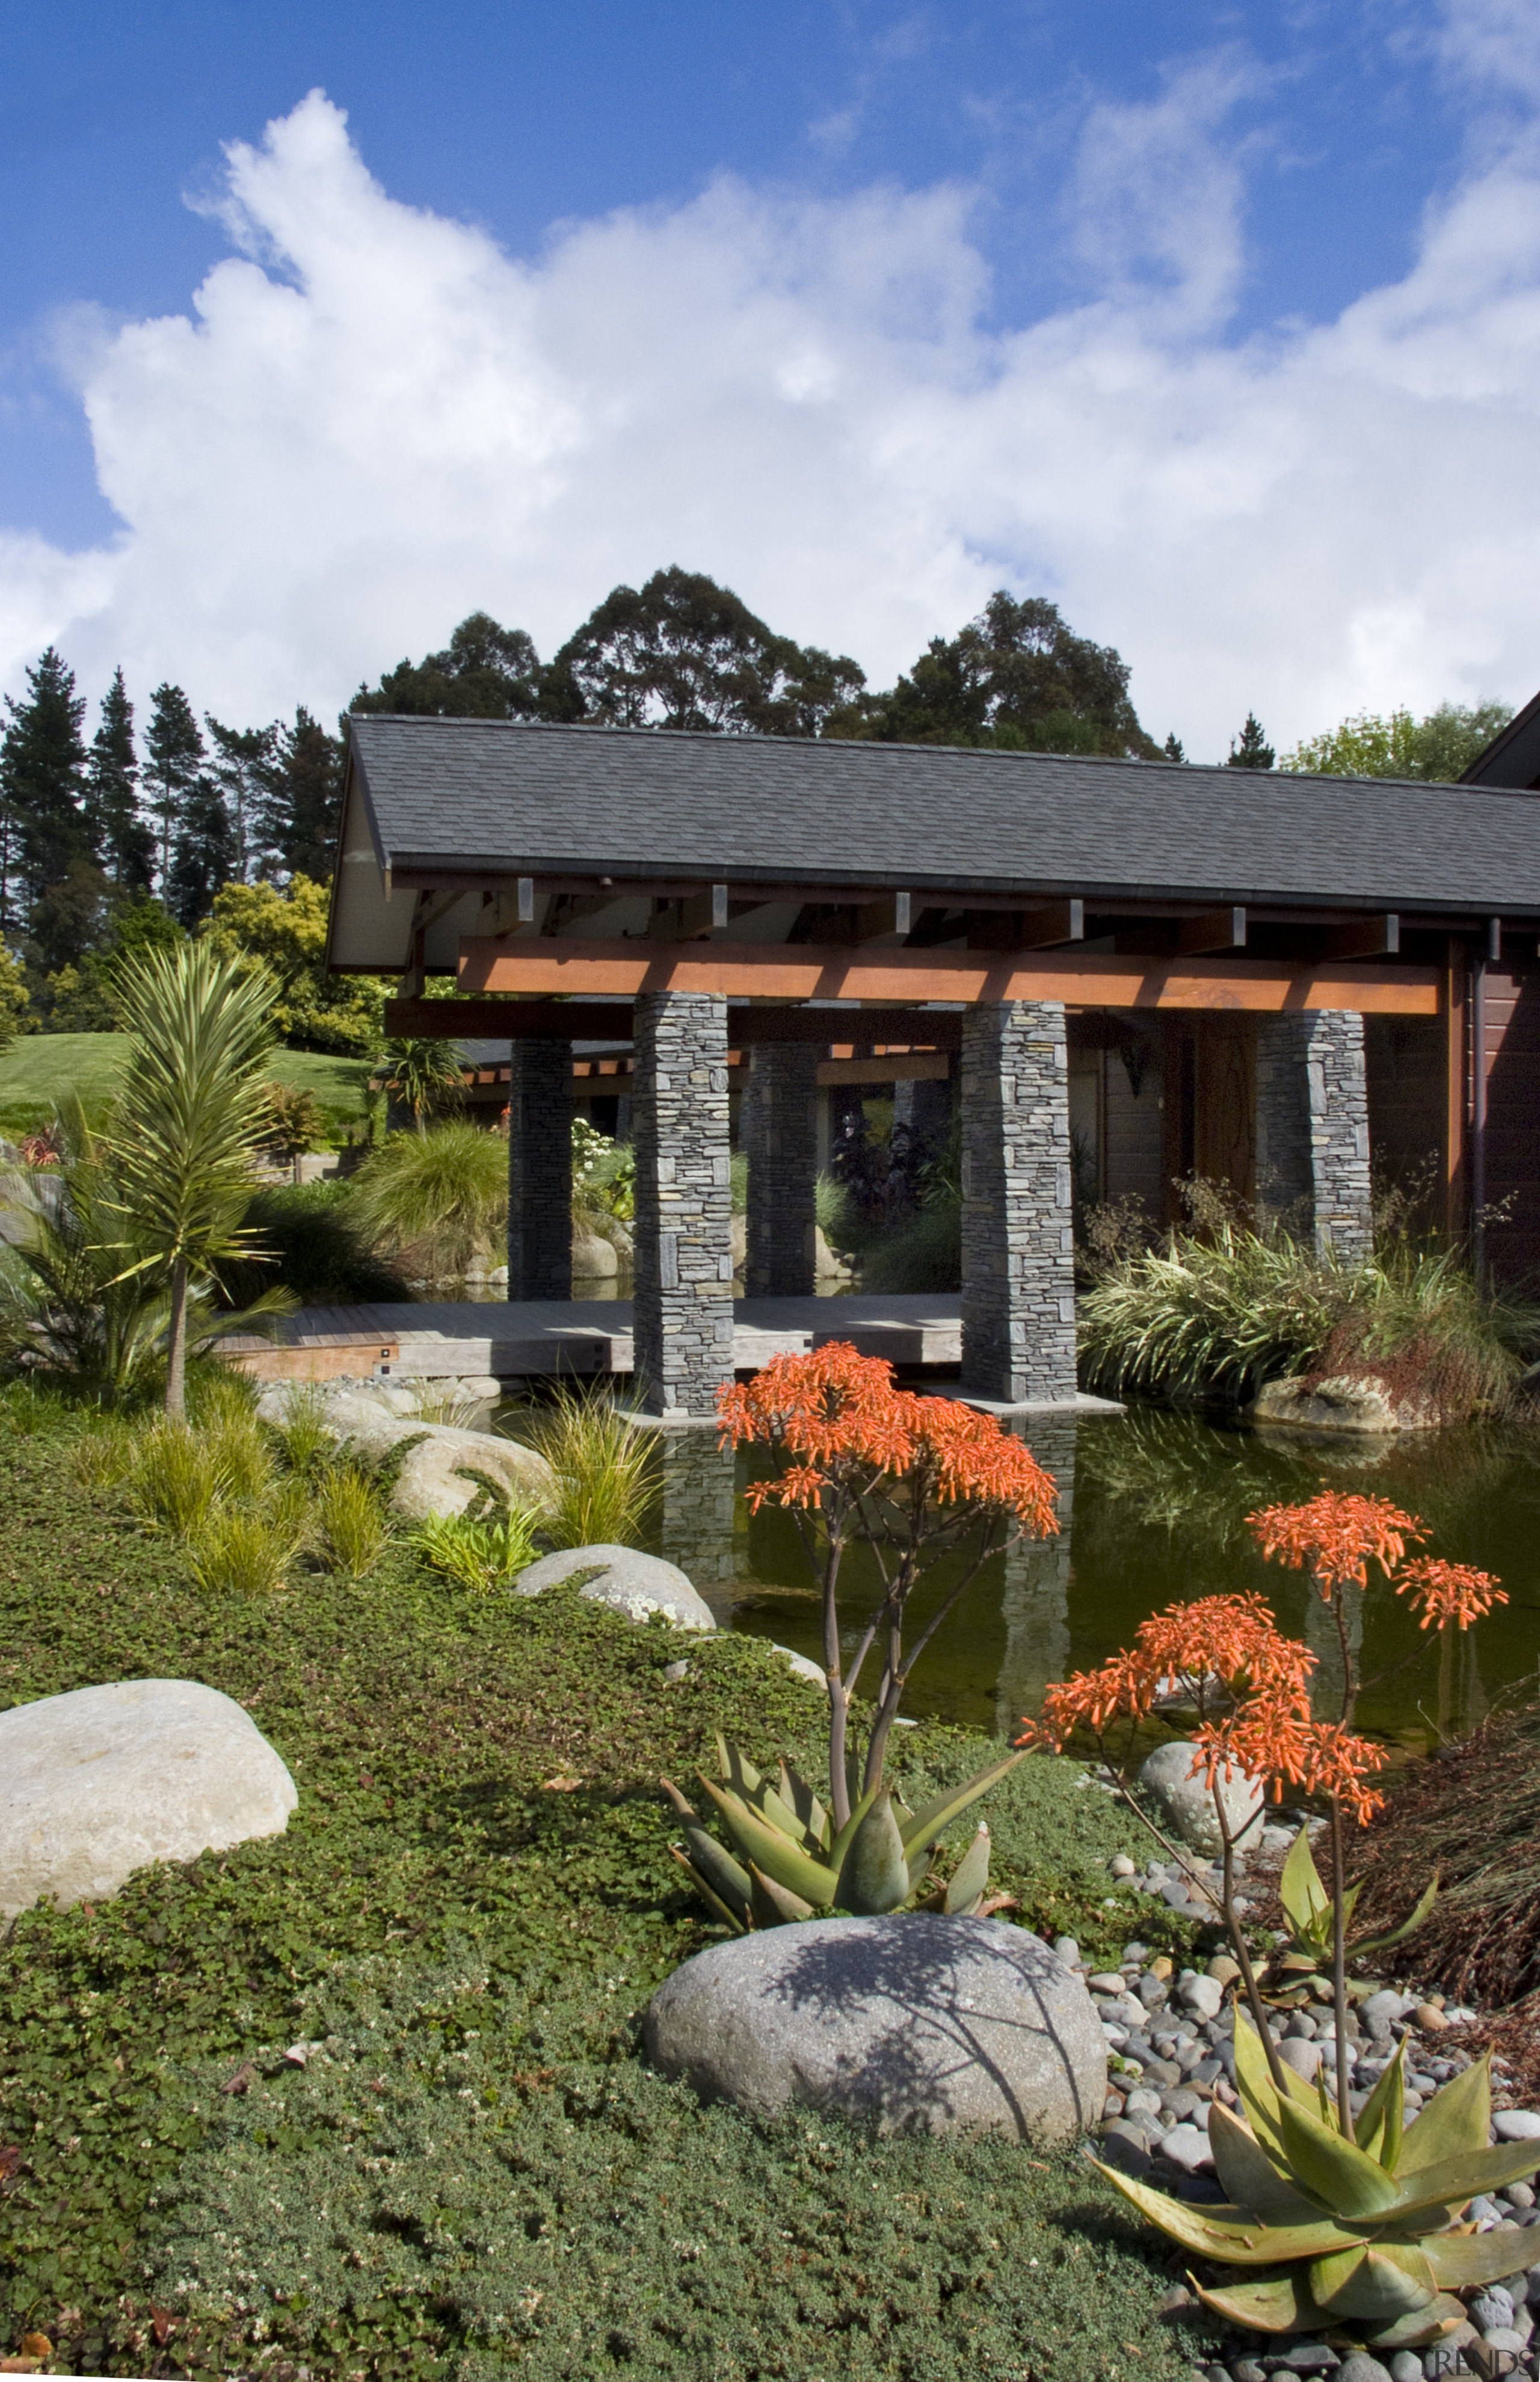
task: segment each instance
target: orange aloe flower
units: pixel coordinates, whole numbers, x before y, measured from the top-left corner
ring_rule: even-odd
[[[1281,1635],[1266,1601],[1253,1594],[1209,1597],[1172,1606],[1139,1626],[1133,1647],[1098,1668],[1047,1689],[1040,1715],[1025,1722],[1019,1743],[1058,1750],[1081,1725],[1100,1736],[1113,1718],[1143,1718],[1174,1678],[1190,1678],[1199,1685],[1216,1678],[1228,1698],[1241,1701],[1262,1697],[1269,1705],[1308,1712],[1308,1679],[1316,1659],[1306,1647]]]
[[[1421,1612],[1420,1627],[1443,1629],[1452,1622],[1463,1631],[1496,1605],[1509,1602],[1494,1576],[1476,1568],[1428,1558],[1419,1558],[1407,1565],[1395,1584],[1397,1595],[1408,1595],[1413,1608]]]
[[[1326,1601],[1330,1602],[1334,1589],[1351,1583],[1366,1589],[1369,1563],[1375,1563],[1387,1577],[1403,1557],[1407,1540],[1422,1540],[1428,1534],[1422,1522],[1385,1499],[1329,1492],[1299,1504],[1271,1506],[1247,1516],[1247,1525],[1264,1555],[1294,1568],[1310,1567]]]

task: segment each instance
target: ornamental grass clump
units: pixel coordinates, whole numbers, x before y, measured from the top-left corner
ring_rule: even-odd
[[[656,1435],[641,1429],[619,1411],[605,1390],[581,1393],[559,1387],[553,1402],[524,1426],[523,1436],[550,1467],[555,1480],[543,1523],[544,1535],[557,1548],[640,1543],[660,1493]]]
[[[748,1383],[724,1389],[717,1401],[724,1442],[765,1449],[775,1469],[749,1485],[751,1509],[776,1503],[791,1513],[822,1587],[824,1666],[828,1704],[827,1805],[787,1762],[774,1782],[719,1740],[719,1780],[701,1779],[709,1805],[733,1842],[727,1853],[678,1787],[662,1782],[685,1825],[686,1846],[674,1849],[711,1908],[738,1930],[845,1910],[867,1915],[916,1907],[972,1915],[987,1904],[989,1835],[982,1825],[947,1882],[927,1885],[942,1835],[1022,1757],[1015,1752],[917,1813],[907,1809],[884,1782],[889,1737],[915,1664],[985,1563],[1022,1539],[1057,1531],[1055,1485],[1022,1443],[992,1419],[954,1400],[917,1396],[895,1388],[891,1365],[835,1343],[806,1356],[776,1357]],[[838,1594],[843,1557],[857,1541],[871,1550],[882,1588],[847,1667]],[[956,1577],[927,1625],[905,1646],[906,1614],[916,1588],[943,1557],[958,1559]],[[879,1668],[875,1702],[862,1743],[853,1718],[857,1685],[874,1653]]]
[[[1057,1750],[1085,1732],[1129,1806],[1172,1852],[1175,1848],[1130,1790],[1137,1731],[1178,1678],[1198,1710],[1192,1774],[1208,1785],[1222,1847],[1221,1907],[1252,2017],[1236,2016],[1237,2074],[1246,2122],[1216,2106],[1209,2131],[1217,2167],[1232,2205],[1198,2211],[1104,2167],[1114,2186],[1172,2238],[1215,2260],[1266,2269],[1243,2287],[1199,2292],[1221,2314],[1265,2331],[1288,2331],[1348,2318],[1367,2323],[1376,2346],[1409,2346],[1436,2338],[1461,2314],[1447,2290],[1500,2278],[1511,2248],[1493,2252],[1457,2222],[1469,2201],[1532,2171],[1534,2144],[1488,2150],[1485,2064],[1436,2093],[1403,2141],[1400,2053],[1360,2112],[1351,2108],[1348,1961],[1400,1941],[1432,1908],[1432,1888],[1399,1928],[1353,1942],[1349,1932],[1357,1895],[1345,1886],[1345,1823],[1365,1823],[1384,1803],[1371,1781],[1387,1759],[1382,1748],[1352,1733],[1361,1681],[1350,1599],[1366,1591],[1372,1565],[1418,1611],[1423,1628],[1466,1628],[1506,1597],[1492,1577],[1470,1567],[1406,1554],[1407,1543],[1426,1536],[1423,1524],[1385,1499],[1326,1492],[1301,1504],[1273,1506],[1249,1516],[1248,1528],[1265,1556],[1310,1572],[1336,1623],[1343,1683],[1336,1717],[1319,1718],[1311,1699],[1315,1655],[1279,1631],[1266,1601],[1256,1595],[1216,1596],[1172,1607],[1140,1627],[1132,1650],[1046,1692],[1043,1713],[1018,1742]],[[1302,1828],[1286,1863],[1281,1888],[1293,1943],[1280,1966],[1285,1983],[1327,1989],[1335,2009],[1336,2076],[1308,2086],[1281,2062],[1234,1899],[1236,1850],[1264,1807],[1237,1827],[1221,1789],[1238,1774],[1326,1800],[1329,1816],[1331,1882],[1323,1885]]]

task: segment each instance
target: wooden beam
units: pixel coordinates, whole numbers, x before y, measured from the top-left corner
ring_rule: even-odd
[[[1466,1154],[1469,1055],[1467,1048],[1467,1006],[1468,964],[1463,943],[1451,937],[1439,981],[1445,1085],[1445,1111],[1442,1151],[1444,1223],[1447,1236],[1455,1240],[1464,1228],[1466,1207]]]
[[[1400,921],[1398,914],[1384,915],[1328,930],[1324,939],[1323,956],[1329,960],[1370,959],[1399,954],[1400,945]]]
[[[503,1040],[547,1038],[623,1042],[632,1038],[633,1012],[630,1001],[595,1002],[486,998],[467,1000],[396,999],[385,1002],[385,1032],[392,1038]],[[947,1051],[960,1047],[960,1018],[955,1013],[893,1008],[834,1011],[797,1006],[734,1006],[729,1007],[729,1036],[734,1046],[807,1041],[826,1046],[849,1038],[852,1020],[858,1022],[863,1039],[883,1042],[922,1043]]]
[[[1243,949],[1247,941],[1247,914],[1244,905],[1231,905],[1197,917],[1178,921],[1176,936],[1176,951],[1179,956],[1193,956]]]
[[[1338,1008],[1369,1013],[1437,1014],[1439,976],[1436,969],[1216,959],[1156,960],[1098,953],[998,954],[944,949],[873,951],[813,945],[658,944],[639,939],[601,941],[562,937],[510,945],[471,937],[462,942],[459,983],[464,992],[535,995],[582,993],[622,1001],[646,991],[696,991],[740,1001],[754,997],[789,1002],[849,998],[885,1003],[948,1001],[969,1005],[1019,999],[1060,1000],[1084,1006],[1143,1009],[1234,1009],[1266,1013]]]
[[[1082,940],[1084,937],[1084,902],[1078,897],[1026,912],[1021,915],[1017,945],[1021,950],[1044,949]]]
[[[715,883],[708,888],[700,889],[684,898],[679,904],[678,932],[681,939],[690,939],[703,938],[727,926],[729,914],[728,888],[726,883]]]
[[[854,939],[857,944],[889,940],[895,938],[907,938],[911,931],[912,912],[911,892],[906,890],[900,890],[874,901],[861,903],[856,906]]]

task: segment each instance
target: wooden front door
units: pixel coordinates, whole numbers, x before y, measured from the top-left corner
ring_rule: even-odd
[[[1165,1111],[1168,1218],[1182,1215],[1174,1183],[1193,1175],[1228,1185],[1241,1199],[1251,1202],[1255,1197],[1255,1120],[1256,1040],[1254,1018],[1243,1012],[1190,1013],[1169,1020],[1166,1054]]]

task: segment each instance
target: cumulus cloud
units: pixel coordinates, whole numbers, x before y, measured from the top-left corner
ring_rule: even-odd
[[[1244,178],[1224,122],[1249,73],[1227,57],[1174,75],[1150,105],[1092,112],[1066,205],[1091,293],[1021,328],[988,327],[989,276],[961,189],[882,189],[821,201],[722,180],[690,203],[561,227],[537,259],[510,258],[482,230],[397,203],[370,178],[336,106],[314,92],[254,146],[232,146],[220,215],[231,245],[182,316],[100,327],[75,348],[102,487],[125,526],[110,548],[72,557],[23,535],[5,541],[0,669],[7,684],[51,635],[96,685],[120,658],[139,692],[169,674],[225,718],[338,706],[361,678],[436,643],[475,605],[528,628],[547,653],[614,583],[671,561],[711,571],[788,632],[853,654],[883,682],[1003,583],[1055,596],[1076,627],[1122,648],[1147,725],[1179,730],[1194,755],[1221,753],[1249,706],[1283,742],[1361,706],[1529,694],[1539,677],[1540,180],[1510,144],[1429,215],[1412,270],[1330,321],[1236,342],[1225,327],[1243,259]],[[1501,0],[1470,0],[1464,21],[1502,39]]]

